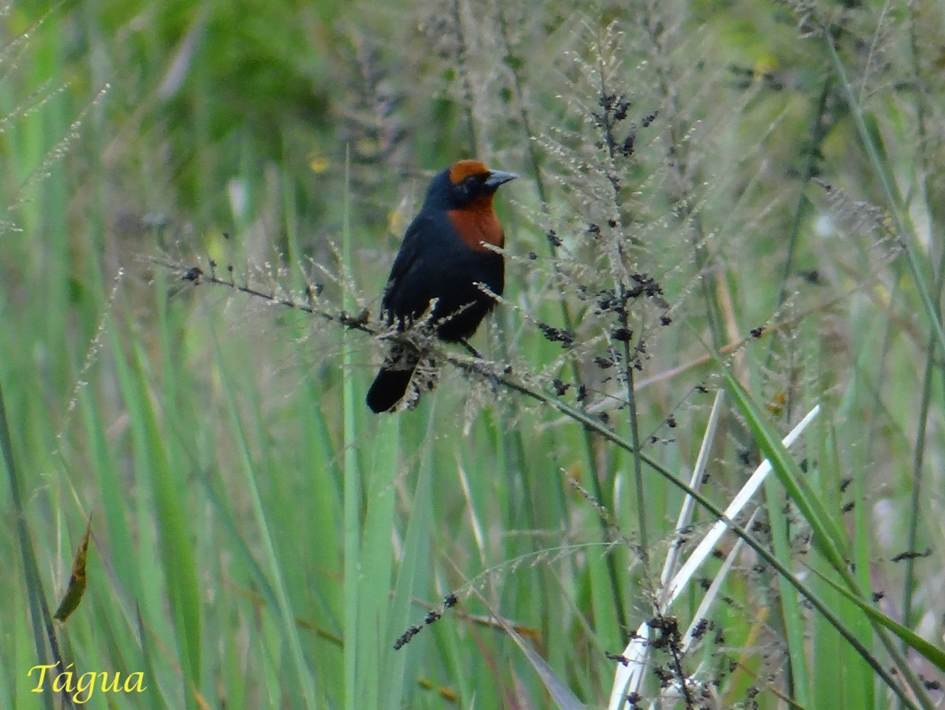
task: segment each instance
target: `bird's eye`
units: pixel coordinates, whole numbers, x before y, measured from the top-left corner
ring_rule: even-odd
[[[487,176],[484,174],[475,174],[467,177],[464,181],[464,186],[468,192],[472,192],[481,188]]]

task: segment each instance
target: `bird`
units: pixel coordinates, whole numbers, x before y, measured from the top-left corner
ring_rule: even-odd
[[[424,315],[440,340],[465,343],[496,304],[496,299],[476,284],[482,284],[493,294],[501,297],[504,287],[504,258],[495,248],[504,248],[504,232],[493,209],[493,197],[500,186],[519,177],[514,173],[490,169],[481,160],[462,159],[436,174],[429,186],[421,209],[408,227],[392,266],[382,297],[382,318],[401,332]],[[419,351],[401,343],[392,346],[367,394],[366,403],[374,413],[394,411],[405,395],[421,358]]]

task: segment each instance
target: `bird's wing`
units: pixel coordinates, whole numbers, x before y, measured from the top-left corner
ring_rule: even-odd
[[[423,239],[422,234],[425,229],[429,229],[432,225],[432,219],[425,215],[420,214],[412,221],[407,230],[391,269],[382,301],[382,309],[402,316],[407,314],[398,311],[403,311],[401,288],[407,274],[419,265]]]

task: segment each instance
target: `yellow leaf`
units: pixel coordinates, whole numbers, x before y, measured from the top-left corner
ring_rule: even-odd
[[[309,155],[309,168],[316,174],[321,174],[327,171],[331,165],[329,158],[323,155],[315,154]]]
[[[390,233],[398,236],[402,234],[405,227],[406,221],[404,214],[400,209],[395,209],[388,212],[387,226]]]

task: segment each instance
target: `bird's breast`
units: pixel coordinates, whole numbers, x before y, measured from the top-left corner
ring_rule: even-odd
[[[484,244],[492,245],[500,248],[504,246],[504,234],[490,201],[488,205],[477,205],[467,208],[451,210],[447,213],[450,220],[460,239],[472,250],[482,252],[491,252]]]

